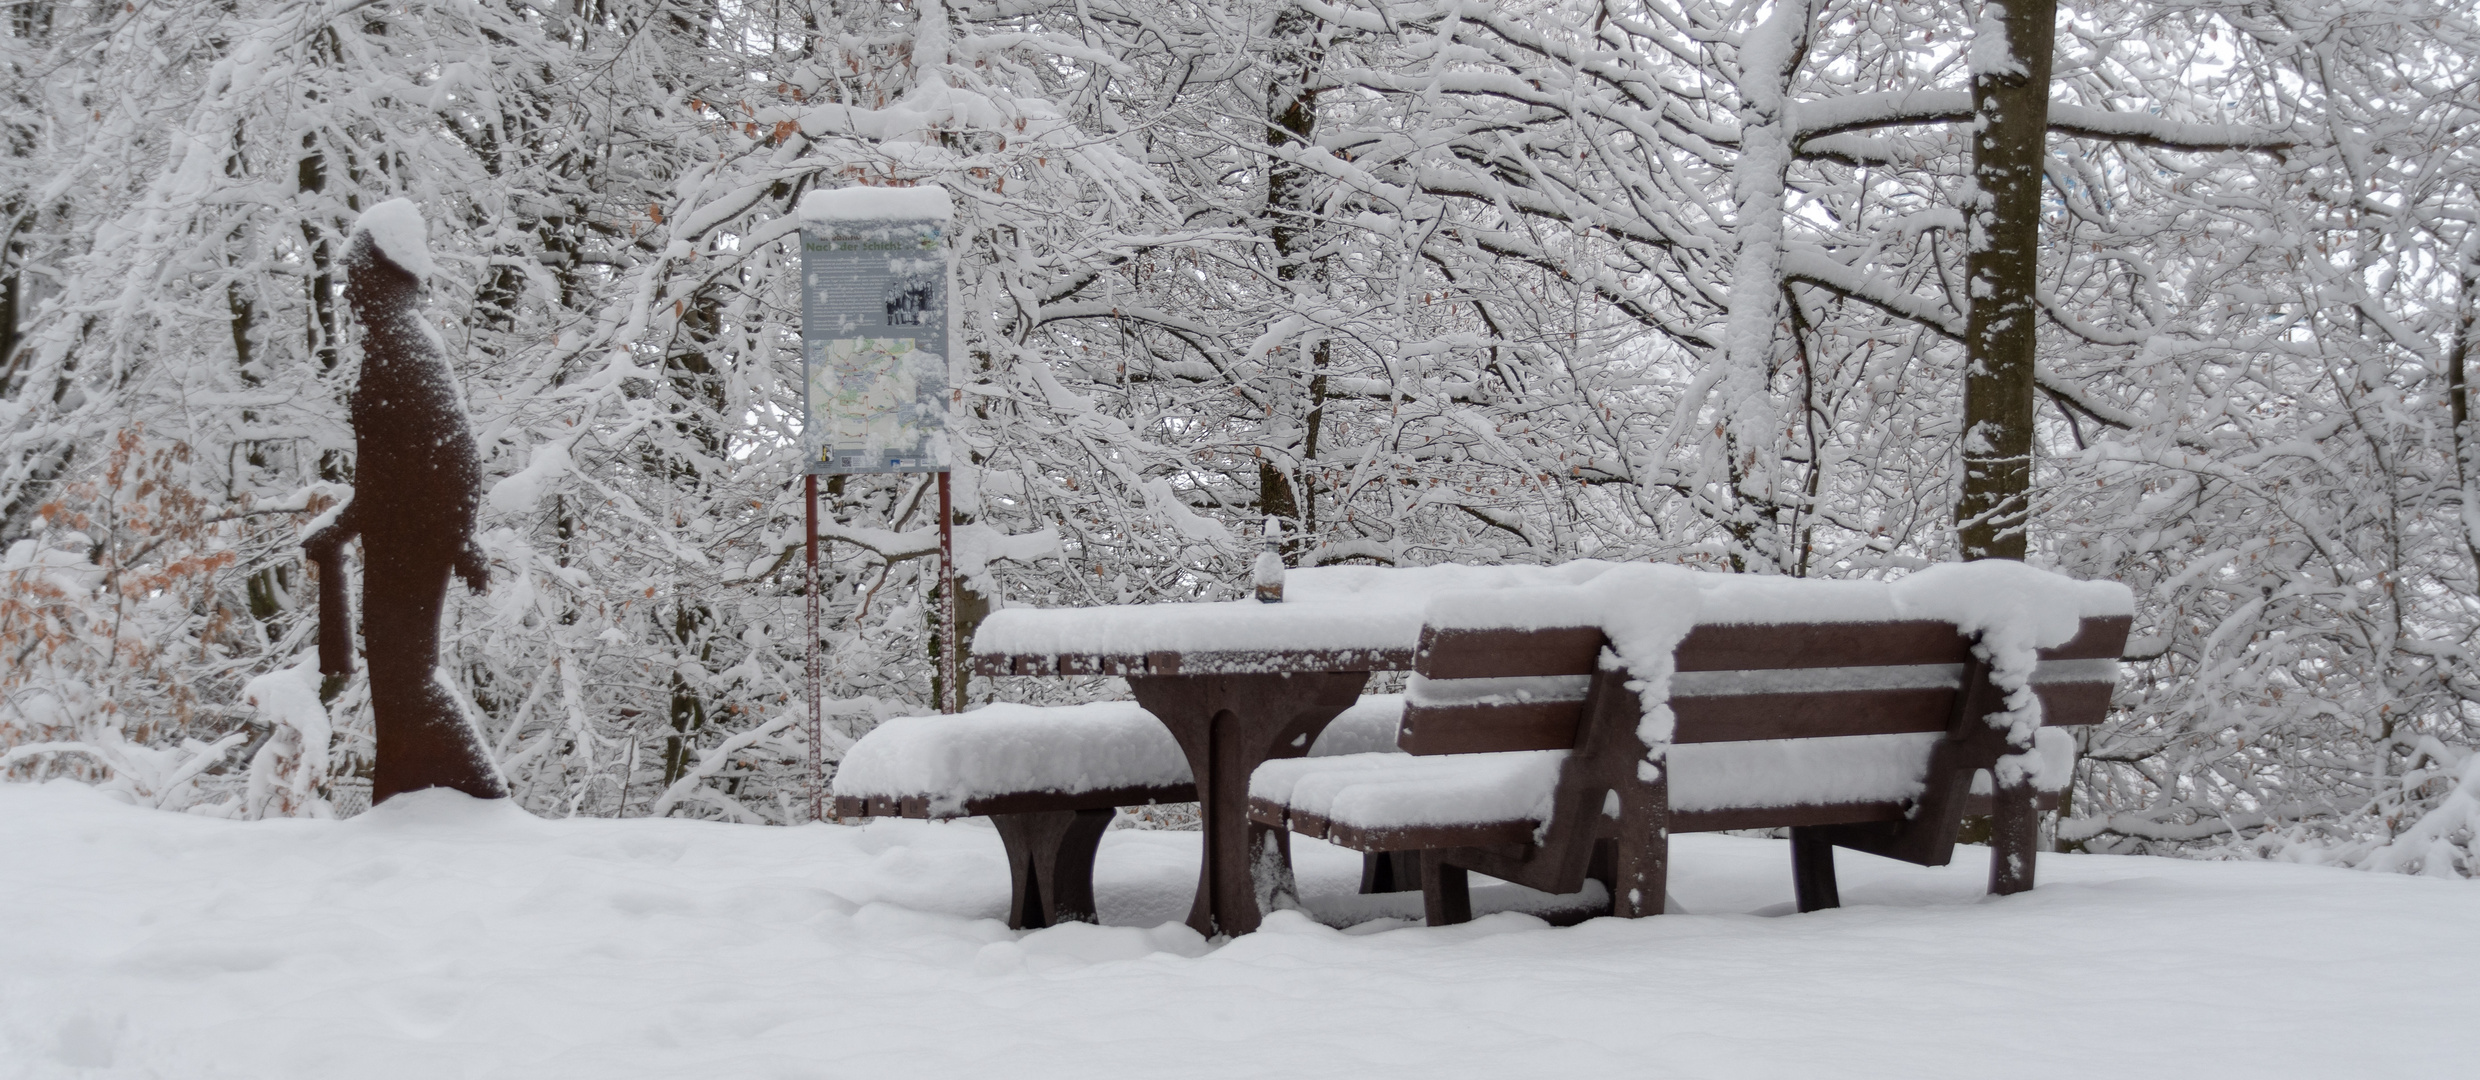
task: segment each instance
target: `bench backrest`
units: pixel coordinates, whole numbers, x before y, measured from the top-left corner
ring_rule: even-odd
[[[1707,624],[1694,627],[1678,646],[1669,702],[1677,718],[1674,743],[1696,743],[1948,731],[1970,662],[1972,642],[1945,621],[1863,623]],[[1413,666],[1420,683],[1408,698],[1397,745],[1411,754],[1439,754],[1573,748],[1604,640],[1598,626],[1537,629],[1424,628]],[[2106,713],[2130,616],[2087,617],[2074,640],[2041,652],[2033,682],[2048,726],[2096,724]]]

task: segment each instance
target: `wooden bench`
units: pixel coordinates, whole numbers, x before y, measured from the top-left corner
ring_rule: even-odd
[[[2057,728],[2098,722],[2107,711],[2130,616],[2085,617],[2072,640],[2041,651],[2031,682],[2045,718],[2037,737],[2048,768],[1998,768],[2014,748],[1988,718],[2007,709],[1988,665],[1953,623],[1932,620],[1696,625],[1677,643],[1667,702],[1675,720],[1661,769],[1646,768],[1642,699],[1597,625],[1538,628],[1424,627],[1398,744],[1411,757],[1370,755],[1266,762],[1252,778],[1250,815],[1259,850],[1285,856],[1284,829],[1368,853],[1416,852],[1426,914],[1432,925],[1468,920],[1467,871],[1477,871],[1551,894],[1575,893],[1588,875],[1609,885],[1613,914],[1633,917],[1663,910],[1670,833],[1790,827],[1796,902],[1802,912],[1838,905],[1832,848],[1842,846],[1935,867],[1949,862],[1965,815],[1993,818],[1991,891],[2004,894],[2032,887],[2039,810],[2053,807],[2072,762],[2073,740]],[[1287,858],[1261,858],[1261,896],[1291,897]]]
[[[1186,757],[1170,731],[1133,701],[1066,706],[993,705],[959,714],[889,719],[848,749],[833,781],[834,811],[839,817],[899,817],[940,820],[983,815],[991,819],[1007,852],[1012,880],[1008,924],[1019,930],[1096,919],[1091,874],[1100,839],[1121,807],[1197,801],[1198,796]],[[1392,743],[1403,704],[1401,695],[1372,695],[1333,720],[1308,752],[1327,756],[1377,751]]]

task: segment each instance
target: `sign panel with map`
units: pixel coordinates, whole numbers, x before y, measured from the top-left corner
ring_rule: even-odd
[[[950,401],[948,271],[943,215],[881,216],[851,212],[863,208],[844,200],[826,203],[823,214],[803,205],[803,345],[807,414],[803,437],[808,472],[823,474],[879,472],[943,472],[949,468],[946,428]]]

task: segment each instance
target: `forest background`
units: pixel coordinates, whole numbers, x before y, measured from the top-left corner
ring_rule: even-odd
[[[150,806],[231,816],[338,815],[366,804],[370,733],[363,687],[317,701],[312,583],[298,541],[351,490],[354,341],[335,263],[359,210],[404,195],[431,218],[430,305],[483,448],[491,591],[451,597],[447,671],[524,805],[539,813],[797,821],[804,789],[797,200],[817,188],[938,182],[955,193],[964,352],[957,483],[962,608],[1237,598],[1262,517],[1286,521],[1291,564],[1657,560],[1747,573],[1880,578],[1955,557],[1972,235],[1972,75],[2016,62],[1994,43],[1998,12],[1963,0],[220,0],[211,4],[12,0],[0,36],[0,764],[10,780],[86,779]],[[2136,589],[2138,633],[2111,721],[2090,730],[2056,841],[2065,848],[2309,859],[2446,875],[2478,876],[2480,523],[2465,372],[2480,281],[2480,29],[2469,6],[2411,0],[2067,3],[2057,21],[2040,207],[2029,558]],[[933,700],[936,535],[921,476],[850,476],[826,484],[826,751]],[[968,694],[1090,698],[1106,685],[1013,679]]]

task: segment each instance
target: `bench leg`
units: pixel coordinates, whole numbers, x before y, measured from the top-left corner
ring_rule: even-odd
[[[1623,919],[1662,914],[1666,906],[1668,829],[1667,776],[1653,780],[1629,782],[1622,791],[1622,814],[1614,844],[1613,878],[1609,883],[1612,895],[1612,914]]]
[[[1430,927],[1468,923],[1472,918],[1467,871],[1462,867],[1449,865],[1435,856],[1421,859],[1421,876],[1426,922]]]
[[[1010,861],[1012,892],[1008,921],[1014,929],[1038,929],[1065,921],[1097,921],[1092,889],[1092,871],[1099,840],[1117,813],[1111,808],[991,815]]]
[[[1363,870],[1359,892],[1363,894],[1372,894],[1411,891],[1420,887],[1422,854],[1419,850],[1364,853]]]
[[[2036,790],[2027,782],[2019,787],[2003,787],[1994,791],[1990,838],[1991,860],[1989,892],[1994,895],[2008,895],[2031,890],[2034,886],[2040,812],[2038,808]]]
[[[1797,909],[1803,913],[1840,907],[1833,845],[1819,829],[1796,826],[1790,829],[1792,864]]]

